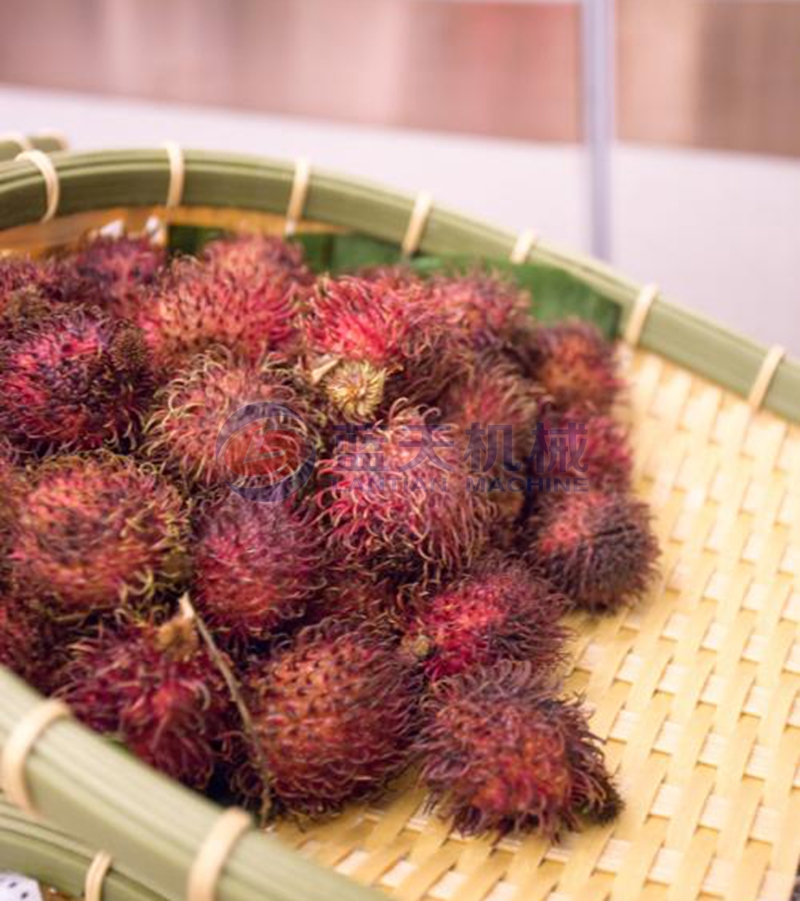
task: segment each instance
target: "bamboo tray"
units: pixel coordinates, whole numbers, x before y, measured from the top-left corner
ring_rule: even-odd
[[[382,890],[398,898],[464,901],[594,901],[636,899],[788,901],[800,852],[800,365],[668,302],[655,289],[641,288],[598,263],[572,255],[525,235],[520,238],[434,206],[426,218],[421,201],[327,173],[312,173],[300,228],[353,230],[430,254],[529,259],[561,268],[620,306],[621,351],[629,378],[637,489],[653,506],[663,551],[660,582],[637,609],[599,620],[578,619],[570,685],[584,691],[628,806],[620,819],[606,827],[590,829],[555,847],[539,838],[466,840],[423,811],[424,796],[403,785],[379,806],[354,806],[342,816],[304,831],[285,823],[268,836],[251,829],[220,860],[203,896],[186,889],[221,813],[212,803],[163,778],[68,719],[55,722],[41,735],[27,759],[26,775],[33,805],[50,826],[44,827],[0,804],[0,867],[20,864],[64,890],[80,895],[98,852],[108,852],[111,866],[100,888],[106,901],[217,898],[223,901],[375,900]],[[42,171],[28,160],[0,167],[0,249],[41,249],[122,215],[135,227],[153,212],[165,220],[282,232],[287,209],[298,217],[298,181],[292,164],[251,157],[185,152],[179,172],[163,150],[52,155],[59,193],[55,219],[38,222],[53,204]],[[8,673],[0,672],[0,750],[14,728],[42,699]],[[101,895],[95,879],[88,894],[93,901]]]

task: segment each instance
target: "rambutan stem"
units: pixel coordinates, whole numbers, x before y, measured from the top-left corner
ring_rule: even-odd
[[[189,594],[185,593],[179,600],[181,616],[193,623],[206,646],[212,661],[218,669],[224,680],[241,719],[244,732],[256,756],[264,787],[259,816],[265,822],[270,812],[271,803],[269,794],[269,774],[267,760],[254,726],[252,716],[243,696],[239,683],[218,647],[210,631],[190,600]]]

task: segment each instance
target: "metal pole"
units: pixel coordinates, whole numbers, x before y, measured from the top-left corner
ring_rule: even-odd
[[[582,24],[583,106],[584,141],[588,157],[589,210],[591,251],[597,258],[611,261],[612,197],[612,151],[614,134],[614,0],[582,0],[581,18]]]

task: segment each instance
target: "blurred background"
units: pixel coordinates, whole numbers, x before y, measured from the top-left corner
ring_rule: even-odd
[[[155,145],[169,138],[188,146],[237,150],[284,157],[308,155],[314,164],[433,194],[437,201],[516,229],[532,228],[552,242],[596,254],[641,281],[657,282],[668,295],[769,343],[778,342],[800,355],[800,0],[0,0],[0,132],[60,128],[76,148]]]

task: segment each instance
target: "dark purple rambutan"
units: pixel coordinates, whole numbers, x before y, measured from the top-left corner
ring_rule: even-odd
[[[335,810],[350,800],[374,794],[406,766],[410,741],[417,725],[417,704],[420,686],[418,668],[411,657],[402,653],[396,637],[373,622],[355,623],[332,618],[302,630],[290,645],[272,660],[252,672],[249,682],[253,723],[267,769],[267,781],[278,804],[287,811],[315,815]],[[258,798],[264,787],[260,774],[252,769],[240,772],[239,788],[249,798]]]
[[[226,646],[245,645],[248,641],[268,639],[281,623],[300,617],[305,611],[308,601],[319,588],[317,572],[324,556],[322,537],[308,516],[284,503],[257,503],[232,494],[223,502],[215,504],[204,516],[199,528],[195,554],[196,607],[211,630]]]
[[[373,619],[396,614],[400,609],[396,590],[389,581],[372,578],[366,573],[359,573],[357,577],[351,573],[346,560],[330,565],[326,571],[329,582],[316,598],[310,612],[320,619],[330,616],[338,618],[349,618],[358,617]]]
[[[330,404],[344,419],[354,422],[372,421],[395,400],[402,397],[414,403],[435,396],[450,376],[443,371],[437,352],[440,332],[433,328],[433,318],[415,301],[420,291],[418,284],[392,285],[372,280],[349,276],[341,278],[321,280],[310,300],[304,327],[305,365],[310,383],[320,386]]]
[[[484,495],[471,489],[471,474],[464,460],[463,448],[450,428],[430,425],[430,416],[419,408],[393,409],[385,423],[350,436],[343,435],[337,451],[317,464],[320,486],[316,499],[326,518],[332,551],[346,561],[354,574],[360,572],[399,583],[416,584],[421,590],[438,583],[444,574],[455,573],[475,559],[484,546],[495,511]]]
[[[40,450],[50,448],[91,449],[107,444],[127,443],[135,437],[143,414],[152,397],[153,383],[148,352],[141,331],[128,322],[114,318],[94,307],[65,307],[40,310],[41,316],[21,315],[0,337],[0,428],[15,442],[26,448]]]
[[[4,315],[10,302],[20,293],[35,295],[52,302],[64,300],[68,294],[67,285],[69,281],[69,269],[58,260],[34,260],[27,256],[9,255],[0,257],[0,318]]]
[[[146,292],[138,308],[136,322],[143,330],[157,366],[168,371],[185,364],[187,357],[218,345],[228,348],[237,358],[254,365],[260,363],[267,353],[291,349],[297,337],[297,318],[301,297],[307,289],[296,279],[291,270],[278,266],[249,265],[243,260],[239,267],[205,264],[189,257],[174,260],[154,287]]]
[[[496,356],[478,357],[474,368],[450,385],[440,400],[439,407],[443,419],[455,425],[461,435],[468,440],[468,451],[473,472],[495,477],[507,478],[523,471],[525,461],[528,457],[539,412],[539,391],[536,385],[523,377],[513,365]]]
[[[0,437],[0,586],[4,582],[7,575],[8,555],[11,545],[11,536],[18,512],[18,504],[22,483],[19,471],[16,464],[13,452],[4,440]]]
[[[29,610],[13,599],[0,595],[0,666],[5,666],[22,678],[27,680],[35,673],[41,658],[41,638],[36,619]]]
[[[429,679],[434,680],[470,672],[503,659],[529,661],[535,669],[551,670],[563,660],[566,633],[558,622],[566,607],[566,599],[545,580],[532,574],[521,561],[490,559],[433,597],[412,620],[406,632],[405,645],[424,661],[424,668]]]
[[[535,333],[536,376],[556,406],[562,409],[608,411],[613,403],[622,385],[617,369],[614,346],[606,340],[594,325],[578,321],[567,321],[551,326],[540,327]]]
[[[11,556],[12,580],[16,593],[55,613],[82,615],[128,603],[138,596],[151,597],[156,589],[172,585],[185,574],[185,543],[189,517],[178,491],[158,475],[126,458],[103,454],[54,458],[36,470],[20,500],[18,520],[14,529]]]
[[[98,236],[84,243],[72,257],[64,261],[65,265],[71,265],[76,279],[72,292],[76,301],[90,300],[120,317],[133,320],[137,314],[143,290],[155,284],[160,272],[166,264],[166,250],[155,244],[147,237],[112,237]]]
[[[532,523],[534,536],[527,550],[529,562],[567,595],[575,607],[593,612],[613,612],[644,594],[655,574],[654,565],[659,553],[657,541],[650,527],[650,513],[647,505],[625,494],[592,490],[585,493],[566,494],[559,503],[546,506]]]
[[[564,828],[576,828],[582,819],[604,823],[618,815],[622,802],[605,767],[598,741],[589,730],[585,715],[576,701],[555,698],[550,687],[525,664],[505,662],[494,667],[435,683],[423,706],[428,718],[416,746],[422,761],[421,780],[431,793],[431,805],[438,804],[444,815],[452,818],[456,828],[467,834],[537,831],[556,838]]]
[[[461,276],[449,276],[437,275],[426,281],[420,302],[446,333],[448,350],[457,355],[504,347],[520,327],[528,321],[531,298],[510,280],[498,275],[477,270]]]
[[[552,479],[584,479],[590,489],[613,489],[623,491],[630,487],[633,461],[627,430],[616,420],[609,415],[593,413],[579,408],[560,413],[551,411],[543,416],[537,425],[539,430],[532,440],[533,452],[530,456],[532,475]]]
[[[142,760],[171,777],[198,789],[204,789],[210,780],[219,754],[236,721],[230,694],[221,673],[198,637],[192,620],[181,615],[160,625],[149,621],[123,624],[112,630],[101,628],[98,638],[81,641],[71,648],[71,659],[60,673],[60,686],[56,693],[86,725],[122,743]]]
[[[283,371],[265,366],[259,369],[247,364],[233,362],[225,355],[210,353],[195,358],[190,366],[158,392],[146,427],[145,454],[164,462],[186,482],[205,487],[255,482],[264,487],[294,486],[306,474],[303,468],[313,453],[315,438],[312,412]]]

